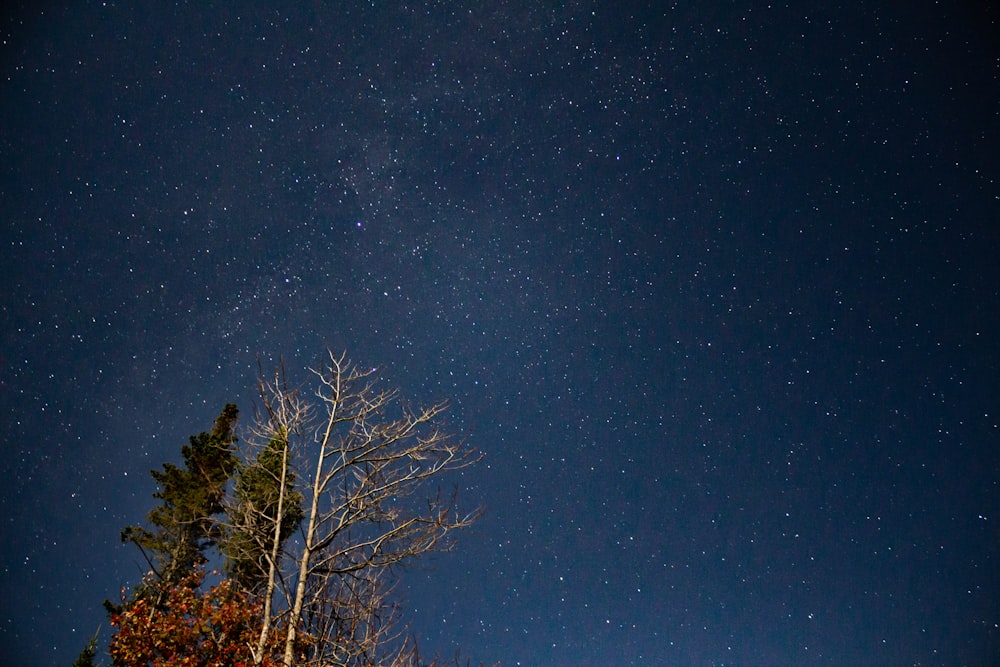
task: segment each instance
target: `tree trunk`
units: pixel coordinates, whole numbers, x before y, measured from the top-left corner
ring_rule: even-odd
[[[302,553],[300,558],[298,578],[293,606],[289,616],[283,663],[285,667],[293,667],[293,657],[296,632],[303,609],[311,558],[315,544],[320,510],[319,504],[320,496],[325,486],[323,482],[323,471],[327,448],[336,420],[338,403],[334,402],[329,412],[327,425],[321,441],[312,487],[312,494],[308,528]]]
[[[286,438],[283,453],[277,513],[274,524],[274,534],[271,554],[269,560],[268,577],[264,601],[265,605],[262,629],[254,657],[254,667],[260,667],[264,658],[264,650],[268,640],[271,628],[271,616],[276,579],[276,575],[281,547],[281,535],[284,518],[284,502],[286,491],[288,463],[289,442]]]

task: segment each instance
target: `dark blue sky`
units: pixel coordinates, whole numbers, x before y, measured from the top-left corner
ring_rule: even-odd
[[[267,366],[280,356],[302,381],[327,345],[383,370],[412,400],[452,399],[451,423],[486,454],[485,463],[457,478],[465,504],[484,504],[488,515],[454,552],[405,573],[400,597],[422,651],[510,665],[979,665],[1000,658],[1000,458],[998,448],[1000,172],[997,12],[923,2],[793,3],[394,3],[157,4],[77,2],[5,13],[0,36],[0,203],[5,261],[0,264],[0,414],[5,425],[0,546],[0,663],[26,665],[68,664],[105,619],[99,603],[139,577],[142,559],[117,539],[122,526],[141,521],[153,503],[149,470],[169,460],[231,400],[249,413],[258,354]]]

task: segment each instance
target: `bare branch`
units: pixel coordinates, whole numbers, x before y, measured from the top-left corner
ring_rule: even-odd
[[[376,369],[358,368],[343,355],[330,352],[322,367],[311,370],[317,381],[312,401],[288,386],[282,368],[271,381],[261,377],[259,388],[263,408],[247,440],[260,451],[284,437],[283,463],[257,472],[264,486],[277,489],[277,511],[266,499],[248,499],[230,514],[245,526],[254,526],[242,557],[258,554],[257,567],[264,582],[268,617],[258,643],[259,650],[267,644],[268,636],[278,625],[286,629],[284,665],[416,665],[416,650],[403,641],[394,606],[389,601],[396,566],[430,552],[450,548],[450,532],[470,526],[481,513],[459,515],[455,510],[455,495],[444,497],[432,488],[430,497],[422,498],[428,484],[444,474],[472,465],[481,458],[438,425],[447,403],[415,409],[399,402],[397,391],[380,388]],[[293,548],[285,547],[281,525],[294,478],[305,482],[303,529]]]

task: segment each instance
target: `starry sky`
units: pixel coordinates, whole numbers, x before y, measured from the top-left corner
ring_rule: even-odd
[[[398,595],[422,652],[511,665],[983,665],[1000,657],[999,280],[1000,160],[998,12],[973,2],[497,2],[28,3],[3,15],[0,37],[0,195],[4,260],[0,265],[0,418],[4,426],[0,501],[0,663],[30,666],[69,664],[105,618],[100,603],[140,577],[141,557],[118,541],[121,527],[141,521],[154,502],[150,469],[175,460],[188,436],[207,429],[226,401],[250,412],[257,369],[282,359],[301,381],[328,347],[382,368],[390,384],[415,401],[452,400],[448,423],[486,455],[482,465],[454,477],[462,504],[488,512],[455,550],[405,572]]]

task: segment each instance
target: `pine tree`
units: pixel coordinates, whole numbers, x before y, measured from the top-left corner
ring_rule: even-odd
[[[227,404],[217,419],[211,432],[192,436],[189,444],[182,448],[184,468],[168,463],[164,465],[162,471],[152,470],[151,475],[161,488],[153,496],[163,501],[148,514],[150,527],[130,526],[122,532],[122,540],[136,544],[143,552],[154,574],[153,581],[163,584],[175,584],[186,577],[194,567],[205,560],[204,551],[218,542],[224,532],[215,517],[223,512],[227,484],[237,468],[235,425],[239,412],[235,405]],[[150,589],[147,585],[139,588],[140,595]]]
[[[240,467],[235,486],[235,506],[229,512],[232,526],[221,548],[227,558],[226,571],[243,589],[256,594],[263,593],[268,579],[269,561],[272,556],[275,528],[280,524],[278,539],[279,547],[301,523],[303,517],[302,494],[294,490],[296,474],[289,468],[288,454],[289,436],[286,428],[280,426],[275,429],[266,445],[259,452],[255,462]]]
[[[237,407],[226,405],[211,432],[193,436],[182,450],[183,465],[166,464],[151,473],[159,487],[154,496],[162,502],[149,513],[146,527],[130,526],[121,538],[139,546],[152,570],[118,606],[106,602],[113,628],[110,652],[115,667],[221,664],[290,667],[294,665],[386,665],[412,667],[420,664],[414,645],[404,638],[390,594],[398,565],[450,546],[452,531],[470,526],[481,513],[458,513],[454,495],[421,497],[425,486],[443,474],[474,464],[480,457],[438,426],[444,403],[416,409],[398,404],[396,391],[377,387],[375,369],[359,368],[333,353],[318,372],[319,386],[312,401],[287,385],[280,371],[272,384],[261,379],[259,389],[264,411],[248,431],[241,461],[236,450]],[[227,576],[215,587],[204,590],[205,563],[210,552],[226,559]],[[80,667],[93,666],[93,644],[78,658]],[[301,524],[301,540],[293,550],[283,544]]]
[[[95,633],[86,646],[73,663],[72,667],[97,667],[96,659],[97,653],[97,645],[99,633]]]

